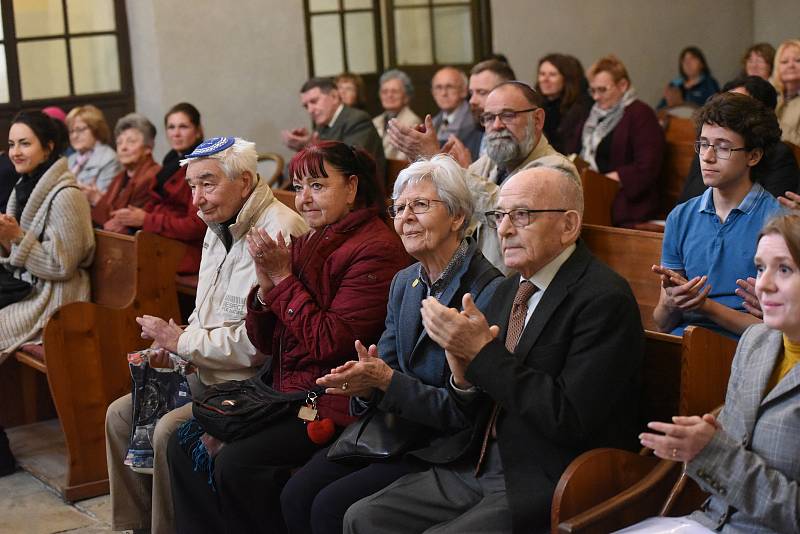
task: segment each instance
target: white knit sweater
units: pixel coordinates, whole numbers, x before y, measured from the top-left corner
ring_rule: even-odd
[[[24,300],[0,309],[0,362],[23,343],[38,341],[46,321],[59,306],[70,302],[90,299],[90,279],[87,269],[93,260],[95,243],[89,204],[84,194],[76,186],[57,191],[67,185],[77,185],[73,175],[69,172],[66,158],[60,158],[48,169],[35,186],[20,218],[19,224],[25,233],[21,243],[13,245],[7,257],[0,254],[0,268],[24,268],[27,272],[21,277],[28,281],[35,281],[33,292]],[[16,208],[16,196],[12,193],[6,210],[12,215]],[[52,199],[48,215],[47,207]]]

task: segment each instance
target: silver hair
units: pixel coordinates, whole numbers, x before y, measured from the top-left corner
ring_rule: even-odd
[[[157,131],[155,125],[144,116],[137,113],[129,113],[118,120],[114,129],[114,134],[115,140],[123,131],[130,129],[134,129],[138,131],[142,134],[145,146],[153,147]]]
[[[438,154],[428,159],[421,158],[411,164],[400,172],[393,188],[392,199],[397,199],[409,184],[416,184],[428,179],[433,184],[439,197],[446,205],[449,213],[453,216],[464,215],[464,221],[459,231],[459,238],[463,237],[472,220],[474,213],[474,202],[464,176],[465,170],[450,156],[446,154]]]
[[[382,74],[379,79],[379,90],[385,82],[395,79],[400,80],[403,85],[406,95],[409,99],[413,97],[414,93],[414,87],[408,75],[404,72],[398,69],[391,69]]]
[[[559,188],[559,192],[562,202],[568,209],[572,209],[576,211],[583,217],[584,209],[584,200],[582,184],[581,180],[574,165],[566,165],[562,157],[556,156],[546,156],[534,161],[529,168],[540,168],[553,170],[568,179],[562,180]]]
[[[234,144],[230,147],[222,151],[205,157],[193,158],[187,158],[180,161],[180,165],[184,166],[192,162],[207,159],[213,159],[218,160],[223,171],[229,179],[234,180],[246,171],[250,173],[255,180],[257,173],[257,164],[258,156],[255,143],[236,136]]]

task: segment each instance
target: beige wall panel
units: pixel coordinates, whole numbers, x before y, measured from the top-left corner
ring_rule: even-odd
[[[653,106],[660,99],[666,82],[677,76],[677,57],[681,49],[688,45],[697,45],[704,51],[715,76],[721,85],[738,73],[740,56],[753,41],[753,0],[527,0],[492,0],[492,14],[494,49],[507,54],[518,76],[523,80],[536,81],[534,72],[539,57],[549,52],[561,52],[576,55],[587,69],[596,58],[611,52],[617,54],[627,66],[634,85],[645,102]],[[784,4],[800,4],[797,0],[783,0]]]
[[[308,126],[307,117],[300,106],[298,92],[307,75],[302,2],[279,0],[239,0],[232,2],[205,0],[128,0],[127,7],[131,37],[132,58],[137,110],[148,116],[159,127],[156,155],[159,159],[169,149],[164,136],[163,113],[178,101],[190,101],[202,112],[206,136],[235,135],[255,141],[260,152],[277,151],[286,156],[291,154],[281,145],[280,130],[292,126]]]

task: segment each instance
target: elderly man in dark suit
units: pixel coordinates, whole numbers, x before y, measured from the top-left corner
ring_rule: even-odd
[[[644,339],[638,308],[630,288],[622,278],[594,258],[579,238],[583,206],[581,187],[568,169],[538,167],[515,174],[504,183],[495,210],[486,214],[490,225],[498,228],[506,265],[520,274],[510,276],[498,288],[484,315],[475,307],[469,295],[465,295],[461,313],[430,298],[423,301],[423,324],[430,337],[444,348],[451,372],[450,388],[461,409],[475,419],[474,427],[436,442],[416,455],[436,465],[432,469],[403,477],[385,489],[352,505],[345,518],[345,533],[420,532],[539,532],[548,529],[551,497],[562,472],[575,457],[590,448],[632,446],[635,439],[636,405]]]
[[[385,158],[382,142],[368,114],[364,111],[346,106],[342,102],[332,78],[311,78],[301,88],[301,103],[308,113],[314,124],[314,132],[309,132],[305,127],[282,131],[283,143],[290,149],[299,151],[308,144],[317,140],[329,140],[338,141],[363,148],[372,155],[376,162],[379,173],[383,174],[385,167]]]

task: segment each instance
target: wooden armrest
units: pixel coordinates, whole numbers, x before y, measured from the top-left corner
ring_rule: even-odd
[[[563,519],[572,517],[588,509],[613,497],[636,483],[647,475],[660,460],[652,456],[645,456],[631,452],[617,449],[604,448],[588,451],[573,460],[562,475],[554,493],[551,511],[551,522],[554,527]]]
[[[554,533],[605,533],[614,531],[652,516],[658,515],[666,498],[681,472],[681,464],[662,459],[640,480],[618,494],[585,511],[567,519],[554,526]]]

